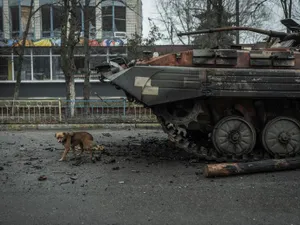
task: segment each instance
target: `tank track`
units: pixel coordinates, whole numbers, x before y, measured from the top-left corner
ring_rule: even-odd
[[[172,142],[180,149],[182,149],[191,154],[193,154],[200,158],[208,161],[223,162],[244,162],[264,160],[268,159],[277,158],[282,158],[291,157],[290,155],[282,156],[281,157],[275,156],[275,157],[270,154],[263,149],[255,149],[249,153],[239,156],[231,155],[233,156],[225,155],[227,156],[221,154],[215,149],[211,145],[209,140],[206,140],[206,143],[200,144],[202,145],[197,144],[191,139],[184,134],[188,132],[187,130],[181,127],[177,127],[177,126],[169,122],[165,122],[165,119],[159,116],[157,116],[159,123],[161,124],[162,128]]]

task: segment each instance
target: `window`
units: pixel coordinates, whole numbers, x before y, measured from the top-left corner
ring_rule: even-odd
[[[86,58],[82,57],[74,57],[74,61],[76,69],[75,76],[74,74],[75,78],[76,79],[83,79],[84,77],[84,59]]]
[[[41,7],[42,21],[42,36],[45,37],[50,37],[48,36],[55,37],[59,37],[61,33],[62,18],[63,12],[63,7],[62,7],[55,5],[46,5]],[[90,25],[90,34],[95,33],[95,30],[92,28],[95,28],[96,19],[95,14],[95,7],[93,6],[89,6],[86,10],[86,17],[88,18]],[[78,30],[83,31],[84,23],[84,13],[80,6],[78,6],[76,10],[76,16],[78,28]]]
[[[8,66],[9,58],[5,57],[0,57],[0,80],[8,80],[9,76],[8,70]]]
[[[30,5],[31,1],[29,0],[21,0],[19,3],[19,0],[9,0],[10,12],[11,29],[11,33],[13,38],[20,37],[22,34],[22,30],[24,30],[26,26],[28,20],[30,9]],[[29,37],[33,36],[33,24],[32,22],[29,28]]]
[[[43,37],[47,37],[51,36],[51,32],[50,15],[50,6],[43,6],[41,7],[42,21],[42,35]]]
[[[113,36],[112,29],[113,31],[112,14],[112,6],[105,6],[107,7],[102,7],[102,24],[103,36],[104,38],[108,38]]]
[[[76,9],[76,17],[77,23],[76,21],[77,29],[80,31],[82,31],[83,26],[82,25],[82,11],[80,7],[78,6]]]
[[[42,37],[59,37],[61,32],[62,16],[62,7],[51,5],[45,5],[41,7],[42,21]]]
[[[84,21],[87,21],[87,19],[89,23],[89,27],[90,37],[94,39],[95,39],[96,35],[96,16],[95,7],[91,6],[87,7],[85,7],[84,12]]]
[[[95,27],[96,25],[96,18],[95,7],[90,6],[85,8],[86,11],[86,15],[88,16],[86,16],[90,23],[91,24]]]
[[[61,32],[62,19],[63,11],[63,7],[56,6],[52,6],[53,8],[53,17],[49,17],[52,18],[53,18],[53,30],[54,34],[52,34],[56,37],[60,36]]]
[[[124,19],[125,21],[126,17],[126,8],[121,6],[115,6],[115,18],[120,19]]]
[[[31,58],[26,56],[26,57],[23,58],[23,61],[21,75],[21,80],[31,80]],[[14,57],[14,80],[16,80],[17,73],[19,66],[19,57]]]
[[[126,8],[121,6],[115,6],[115,27],[116,31],[126,32]]]
[[[22,6],[21,9],[21,24],[22,22],[21,27],[23,31],[24,31],[27,25],[28,20],[30,13],[30,6]],[[30,21],[29,31],[28,33],[28,37],[29,39],[33,37],[34,33],[33,28],[33,21]]]
[[[52,66],[53,76],[53,80],[61,80],[65,79],[64,74],[61,68],[61,57],[59,56],[53,56],[52,59]]]
[[[18,6],[19,4],[19,0],[10,0],[8,1],[10,6]],[[22,6],[30,6],[31,0],[21,0],[20,2]]]
[[[115,19],[116,32],[117,31],[126,32],[126,21],[125,20],[121,20]]]
[[[103,16],[102,23],[102,27],[103,31],[112,31],[112,26],[113,28],[112,21],[112,16],[105,16],[104,18]]]
[[[0,0],[0,38],[3,38],[4,37],[3,32],[3,4],[2,0]]]
[[[50,78],[50,57],[33,57],[33,79],[36,80],[49,80]]]
[[[64,74],[61,67],[61,58],[59,54],[60,48],[58,47],[50,49],[46,47],[45,48],[41,47],[35,47],[31,48],[26,48],[22,69],[21,76],[21,80],[32,80],[36,81],[49,80],[65,80]],[[0,80],[12,80],[16,80],[17,73],[19,66],[19,59],[18,54],[13,52],[13,62],[12,60],[11,51],[9,47],[7,51],[0,51]],[[106,62],[108,58],[106,57],[116,57],[112,55],[126,54],[126,48],[122,47],[115,47],[109,49],[109,56],[106,55],[107,49],[100,47],[95,47],[91,53],[90,62],[90,68],[94,68],[103,62]],[[76,80],[84,80],[84,63],[85,57],[81,54],[83,54],[83,47],[77,47],[76,50],[74,60],[76,70],[74,74]],[[95,71],[91,71],[91,80],[98,80],[99,73],[98,75]],[[51,53],[52,49],[52,58],[50,57]],[[50,66],[52,65],[52,71]]]
[[[104,37],[107,38],[114,36],[113,32],[118,32],[116,31],[122,32],[126,32],[126,7],[118,2],[112,3],[109,4],[108,1],[103,2],[105,3],[103,7],[102,8],[102,25]]]
[[[19,10],[19,6],[11,6],[10,9],[11,24],[12,38],[18,37],[20,33],[19,34],[20,30],[20,19]]]

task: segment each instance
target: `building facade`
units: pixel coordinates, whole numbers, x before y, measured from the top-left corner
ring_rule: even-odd
[[[122,0],[122,4],[119,0],[90,0],[87,11],[85,13],[78,4],[76,15],[77,13],[78,22],[83,32],[85,19],[83,15],[88,15],[89,19],[91,38],[99,39],[125,37],[125,36],[130,37],[133,33],[142,34],[142,0]],[[59,37],[60,33],[62,10],[60,6],[59,0],[34,0],[34,10],[37,10],[32,21],[29,32],[29,38],[36,40],[43,38],[54,37]],[[8,39],[21,37],[24,29],[26,25],[29,13],[31,0],[0,0],[0,38]],[[85,0],[81,0],[83,7],[85,3]]]
[[[64,76],[60,64],[60,47],[53,43],[60,39],[60,33],[62,10],[58,0],[34,0],[34,14],[27,39],[32,40],[33,46],[30,46],[25,49],[23,65],[21,77],[22,83],[20,91],[20,97],[28,98],[33,97],[64,97],[65,93]],[[97,45],[91,48],[90,68],[92,68],[111,57],[118,55],[127,55],[127,48],[125,47],[110,45],[101,45],[101,43],[111,43],[111,40],[130,38],[132,34],[137,33],[142,36],[142,0],[122,0],[123,4],[118,0],[90,0],[89,7],[84,7],[85,11],[78,5],[76,13],[82,37],[85,22],[88,16],[91,43],[97,42]],[[14,87],[16,78],[15,75],[18,69],[18,55],[13,53],[10,43],[14,43],[13,41],[22,37],[22,33],[26,26],[29,13],[31,0],[0,0],[0,98],[10,98],[13,94]],[[124,96],[123,91],[118,91],[111,85],[99,82],[98,75],[93,70],[91,76],[92,93],[96,92],[102,96]],[[82,96],[84,58],[83,47],[79,45],[76,49],[75,56],[75,63],[77,70],[75,76],[76,90],[77,96]],[[83,7],[86,0],[81,0]],[[47,45],[50,39],[52,44]],[[37,45],[42,42],[47,44]],[[1,42],[6,44],[1,46]]]

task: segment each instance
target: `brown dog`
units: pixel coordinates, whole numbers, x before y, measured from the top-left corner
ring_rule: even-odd
[[[61,158],[59,161],[65,161],[66,159],[67,153],[69,152],[70,148],[72,149],[74,156],[75,154],[75,146],[79,145],[81,149],[81,154],[86,150],[90,151],[91,155],[91,159],[93,162],[95,161],[93,155],[93,150],[103,150],[103,146],[99,146],[94,144],[93,137],[90,133],[86,132],[69,132],[71,133],[63,132],[59,132],[54,134],[59,143],[61,143],[64,145],[65,149]]]

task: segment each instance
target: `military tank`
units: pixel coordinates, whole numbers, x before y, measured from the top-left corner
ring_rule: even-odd
[[[236,46],[226,49],[195,49],[172,54],[168,54],[143,60],[130,62],[118,59],[97,67],[101,81],[105,80],[125,92],[129,101],[136,101],[153,110],[164,131],[176,146],[207,160],[222,162],[229,161],[252,161],[270,158],[279,158],[294,157],[300,154],[300,54],[299,50],[300,38],[300,26],[290,18],[281,21],[289,30],[289,32],[268,31],[256,28],[240,27],[215,28],[179,34],[180,36],[237,30],[246,30],[269,36],[266,47],[245,49],[240,46]]]

